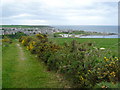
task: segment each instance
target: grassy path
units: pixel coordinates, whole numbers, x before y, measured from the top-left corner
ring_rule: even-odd
[[[7,47],[3,48],[3,79],[3,84],[2,82],[3,88],[61,88],[68,87],[68,84],[61,79],[61,77],[53,72],[48,72],[45,65],[44,65],[38,61],[34,55],[31,55],[29,51],[25,50],[25,48],[20,45],[19,42],[16,41]]]
[[[0,90],[2,87],[2,42],[0,38]]]

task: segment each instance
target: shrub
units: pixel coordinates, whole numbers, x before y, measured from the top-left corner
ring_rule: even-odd
[[[114,57],[107,58],[102,55],[107,55],[107,53],[105,51],[94,48],[93,49],[94,45],[95,44],[85,43],[80,44],[75,41],[72,41],[71,45],[67,45],[70,47],[65,47],[65,48],[51,55],[47,63],[49,68],[60,72],[61,73],[65,74],[66,78],[72,82],[73,82],[74,86],[77,87],[92,87],[98,83],[104,81],[110,82],[114,82],[114,83],[118,81],[118,77],[120,69],[118,65],[118,58],[116,57],[112,58]]]
[[[120,83],[115,83],[117,84],[110,82],[102,82],[97,84],[93,87],[96,88],[119,88],[120,84]]]
[[[8,43],[12,43],[12,40],[6,36],[2,39],[2,42]]]

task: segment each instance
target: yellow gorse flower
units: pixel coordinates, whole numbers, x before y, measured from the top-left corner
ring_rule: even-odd
[[[105,61],[109,61],[109,59],[105,57],[104,58]]]
[[[31,42],[30,46],[30,50],[34,48]]]
[[[36,42],[34,41],[32,43],[34,46]]]
[[[114,77],[116,76],[114,71],[109,74]]]
[[[106,57],[103,58],[106,59]]]
[[[115,62],[111,62],[111,64],[115,64]]]
[[[22,40],[22,45],[25,41],[26,40]]]
[[[88,70],[88,72],[91,72],[91,70]]]

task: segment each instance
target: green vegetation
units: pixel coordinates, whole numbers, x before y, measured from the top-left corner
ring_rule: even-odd
[[[36,55],[31,55],[29,51],[28,51],[23,47],[19,46],[19,42],[15,40],[14,39],[12,44],[11,44],[3,42],[3,57],[2,55],[3,63],[3,80],[2,87],[5,88],[61,88],[68,87],[66,82],[64,81],[63,80],[61,76],[51,71],[47,71],[47,69],[45,65],[37,60]],[[23,59],[24,57],[24,61]]]
[[[2,40],[0,38],[0,89],[2,89]]]
[[[59,45],[62,45],[63,47],[64,43],[69,43],[73,41],[74,40],[78,41],[79,43],[90,42],[95,44],[96,46],[96,47],[100,48],[104,47],[102,48],[108,48],[106,49],[110,48],[113,52],[114,51],[118,52],[118,42],[119,44],[118,40],[119,42],[118,38],[50,38],[49,40],[54,42],[55,43]]]
[[[95,44],[95,47],[100,48],[105,48],[106,52],[108,52],[106,51],[110,49],[112,52],[110,52],[116,56],[118,56],[118,48],[119,44],[118,46],[119,41],[118,38],[50,38],[49,40],[59,45],[65,46],[64,45],[65,43],[69,43],[70,45],[70,41],[71,43],[74,39],[75,40],[80,43],[85,43],[90,42]]]
[[[10,34],[2,35],[2,38],[7,37],[13,39],[18,39],[22,36],[28,36],[22,32],[18,32],[14,34]]]
[[[48,69],[48,70],[52,70],[61,73],[59,74],[63,74],[66,79],[67,80],[71,83],[73,87],[85,88],[92,88],[96,85],[102,82],[114,83],[118,83],[120,80],[117,78],[120,78],[119,75],[120,70],[118,62],[119,60],[118,54],[117,48],[118,44],[117,39],[105,39],[107,40],[99,39],[78,39],[80,40],[79,42],[77,38],[76,40],[69,39],[65,39],[73,42],[69,43],[68,42],[67,40],[64,44],[64,39],[56,39],[56,43],[57,44],[53,43],[54,39],[50,39],[50,42],[48,39],[46,35],[38,34],[36,36],[31,38],[32,37],[26,36],[28,37],[21,37],[19,40],[32,54],[36,54],[39,58],[40,62],[41,60],[47,65]],[[113,42],[114,43],[110,44],[112,40]]]
[[[48,27],[50,26],[41,25],[37,26],[29,25],[1,25],[1,27],[5,27],[12,28],[34,28],[41,27],[39,28],[44,27]]]
[[[115,83],[117,84],[113,83],[106,82],[102,82],[98,84],[93,88],[102,88],[100,87],[105,88],[114,88],[118,87],[119,88],[120,87],[120,83]]]

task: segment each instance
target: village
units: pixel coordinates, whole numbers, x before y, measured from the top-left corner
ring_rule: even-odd
[[[18,32],[22,32],[27,35],[32,35],[41,33],[42,34],[50,34],[54,36],[55,33],[62,33],[58,35],[61,37],[68,38],[75,36],[73,37],[78,37],[81,35],[77,35],[69,34],[70,32],[71,34],[72,30],[63,30],[65,31],[58,29],[57,29],[53,27],[45,26],[47,27],[33,27],[29,28],[15,27],[4,27],[0,28],[1,32],[1,35],[14,34]],[[67,33],[68,33],[68,34],[64,34]]]
[[[44,34],[51,34],[57,32],[61,32],[61,31],[52,27],[42,27],[36,28],[38,27],[26,28],[22,28],[18,27],[20,28],[14,27],[15,28],[11,27],[3,27],[1,28],[0,28],[2,31],[2,35],[10,34],[14,34],[18,32],[23,32],[23,33],[28,35],[41,33]]]

